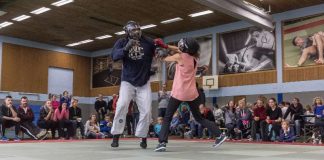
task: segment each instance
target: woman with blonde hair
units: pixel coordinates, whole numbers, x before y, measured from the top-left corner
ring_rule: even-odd
[[[315,127],[318,127],[319,128],[322,139],[323,142],[324,138],[324,107],[322,98],[318,97],[315,97],[313,103],[314,101],[314,106],[315,122]]]

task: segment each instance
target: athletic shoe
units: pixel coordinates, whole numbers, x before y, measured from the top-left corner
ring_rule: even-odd
[[[154,151],[157,152],[165,152],[166,150],[166,144],[164,141],[163,143],[159,143]]]
[[[223,134],[221,134],[217,139],[216,137],[215,144],[212,146],[215,148],[219,147],[227,138],[227,136]]]
[[[4,135],[1,139],[2,142],[6,142],[10,140],[6,137]]]
[[[43,130],[39,132],[36,136],[37,139],[39,140],[43,138],[43,137],[47,135],[47,131],[45,130]]]
[[[114,135],[113,138],[113,142],[111,143],[111,147],[114,148],[120,147],[119,146],[119,135]]]
[[[16,136],[14,139],[15,142],[21,141],[20,137]]]
[[[140,146],[142,149],[146,149],[147,147],[147,139],[146,138],[142,138],[142,141],[140,142]]]
[[[47,132],[42,136],[37,139],[39,140],[43,140],[47,138],[48,134]]]

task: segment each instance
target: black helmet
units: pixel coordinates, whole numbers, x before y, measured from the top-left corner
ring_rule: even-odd
[[[187,53],[191,55],[194,55],[198,53],[200,47],[198,43],[194,38],[190,37],[186,38],[179,39],[181,40],[178,43],[178,48],[179,48],[181,52],[183,52]]]
[[[123,28],[128,37],[132,39],[137,39],[137,40],[141,38],[141,33],[142,35],[141,31],[140,26],[137,22],[133,21],[128,21],[126,25]]]

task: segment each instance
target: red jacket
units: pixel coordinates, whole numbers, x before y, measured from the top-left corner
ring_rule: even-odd
[[[265,120],[266,118],[266,109],[263,105],[262,107],[258,107],[255,109],[254,110],[254,114],[253,119],[255,117],[259,117],[261,121],[262,120]]]

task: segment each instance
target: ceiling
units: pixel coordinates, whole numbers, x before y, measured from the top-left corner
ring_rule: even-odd
[[[23,14],[30,15],[33,17],[20,22],[15,22],[11,26],[0,29],[0,35],[4,35],[14,37],[61,46],[65,46],[68,44],[88,39],[94,39],[96,37],[108,34],[113,36],[112,38],[100,40],[96,40],[90,43],[72,47],[78,49],[88,51],[95,51],[112,47],[117,38],[121,37],[114,34],[115,32],[122,31],[122,27],[128,20],[134,20],[138,22],[142,25],[155,24],[158,26],[142,31],[152,37],[164,37],[170,35],[204,28],[229,23],[239,20],[232,17],[216,11],[214,13],[194,18],[188,17],[189,14],[210,9],[210,8],[197,3],[192,0],[96,0],[76,0],[72,3],[59,7],[53,6],[50,4],[59,0],[0,0],[0,10],[8,12],[8,13],[0,17],[0,22],[9,21],[14,18]],[[259,6],[267,8],[270,3],[272,7],[272,13],[276,13],[323,3],[324,0],[298,0],[298,2],[294,0],[264,0],[261,2],[258,0],[247,0],[250,2]],[[28,13],[41,7],[48,7],[52,10],[39,15],[33,15]],[[174,23],[166,24],[160,24],[160,21],[181,16],[185,20]]]

